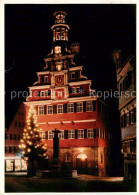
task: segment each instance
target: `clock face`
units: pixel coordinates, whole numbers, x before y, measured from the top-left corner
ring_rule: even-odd
[[[64,76],[62,75],[58,76],[56,76],[55,79],[56,85],[64,85]]]

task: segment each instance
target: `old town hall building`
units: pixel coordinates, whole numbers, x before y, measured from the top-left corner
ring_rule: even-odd
[[[112,132],[109,123],[110,123],[109,114],[109,107],[95,95],[95,91],[91,89],[92,81],[85,76],[82,75],[83,66],[78,62],[80,47],[78,43],[72,44],[70,51],[67,46],[69,26],[65,23],[66,12],[60,11],[54,13],[55,19],[55,24],[51,27],[53,34],[53,39],[51,51],[45,59],[45,67],[39,72],[37,72],[37,81],[29,88],[30,94],[22,104],[17,112],[15,117],[6,133],[6,158],[5,156],[6,171],[19,171],[27,169],[26,162],[22,159],[18,153],[18,147],[19,141],[22,136],[23,129],[26,122],[26,117],[31,104],[36,108],[39,127],[42,129],[41,135],[45,143],[47,143],[48,155],[48,162],[50,168],[53,156],[53,134],[52,130],[56,128],[61,131],[59,135],[59,155],[61,164],[64,168],[73,169],[77,169],[78,173],[83,172],[101,176],[105,176],[110,173],[112,161],[110,157],[112,137]]]

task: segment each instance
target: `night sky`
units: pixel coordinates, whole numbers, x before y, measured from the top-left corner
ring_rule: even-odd
[[[68,47],[70,48],[71,43],[79,41],[81,50],[80,54],[81,58],[81,63],[84,67],[83,74],[93,81],[92,84],[92,88],[98,90],[106,90],[115,89],[115,68],[112,62],[112,53],[116,48],[122,50],[122,60],[124,61],[126,56],[130,54],[135,54],[136,44],[136,5],[99,5],[95,4],[69,5],[46,5],[28,5],[19,5],[15,4],[11,5],[6,4],[5,7],[5,92],[6,90],[5,101],[6,127],[8,127],[16,112],[21,102],[26,100],[21,97],[11,100],[10,95],[12,91],[21,91],[28,90],[28,86],[31,86],[37,79],[36,72],[42,70],[45,65],[44,60],[43,60],[51,50],[52,38],[52,32],[51,27],[54,23],[54,18],[53,13],[60,10],[67,12],[66,22],[70,26]]]

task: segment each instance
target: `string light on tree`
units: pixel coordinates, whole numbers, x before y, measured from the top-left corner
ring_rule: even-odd
[[[26,157],[28,157],[28,160],[33,161],[42,158],[47,158],[47,144],[43,144],[43,143],[40,132],[41,132],[40,128],[38,126],[37,121],[37,117],[36,112],[33,106],[31,106],[29,110],[26,122],[26,128],[24,128],[23,133],[23,139],[20,140],[20,144],[19,147],[23,156]]]

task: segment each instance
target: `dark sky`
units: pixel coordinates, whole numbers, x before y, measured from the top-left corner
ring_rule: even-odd
[[[13,99],[10,98],[11,91],[22,91],[26,90],[37,80],[36,71],[41,71],[45,65],[43,60],[51,50],[52,38],[52,34],[51,27],[54,23],[54,18],[53,13],[60,10],[68,12],[67,13],[66,23],[70,26],[69,37],[69,49],[72,42],[79,42],[81,49],[81,65],[85,66],[83,72],[89,79],[93,80],[92,87],[97,90],[101,90],[114,89],[115,80],[114,67],[111,57],[112,52],[117,48],[122,50],[122,59],[129,54],[135,54],[136,44],[136,5],[115,5],[109,4],[105,5],[89,4],[75,5],[77,4],[61,5],[38,5],[24,5],[26,4],[20,5],[15,4],[11,5],[6,4],[5,7],[5,68],[6,72],[5,77],[5,87],[6,95],[5,99],[6,127],[8,126],[14,115],[20,103],[24,100],[21,96]]]

